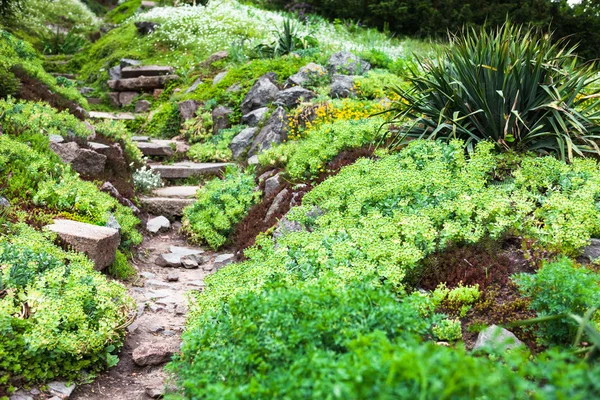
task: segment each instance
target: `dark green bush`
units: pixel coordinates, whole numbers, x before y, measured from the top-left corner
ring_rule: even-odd
[[[0,70],[0,99],[5,99],[16,94],[19,89],[20,82],[18,78],[11,72],[6,70]]]
[[[577,66],[573,49],[565,47],[562,41],[553,44],[540,31],[531,31],[508,23],[492,32],[469,30],[462,35],[453,37],[449,46],[439,52],[437,59],[420,61],[424,74],[414,71],[408,78],[413,87],[406,89],[398,87],[394,90],[400,98],[389,109],[393,123],[406,123],[394,137],[394,144],[402,143],[406,138],[423,138],[449,140],[458,138],[464,140],[468,149],[472,150],[475,142],[491,140],[501,150],[511,149],[554,154],[564,160],[586,153],[600,154],[600,149],[595,142],[600,136],[600,109],[598,100],[589,101],[598,93],[590,86],[596,74],[593,65]]]

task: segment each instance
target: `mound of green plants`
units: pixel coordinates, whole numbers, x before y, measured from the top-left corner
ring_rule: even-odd
[[[255,183],[253,174],[243,171],[237,167],[227,167],[223,179],[214,179],[208,182],[198,192],[196,202],[184,210],[183,229],[194,241],[206,243],[214,249],[217,249],[226,243],[229,235],[237,223],[242,220],[251,206],[255,204],[261,195],[261,191],[254,191]]]
[[[21,71],[28,76],[37,80],[48,87],[51,91],[58,94],[66,99],[73,101],[87,109],[87,102],[75,87],[60,85],[57,80],[44,70],[42,61],[38,54],[28,42],[19,39],[7,32],[0,29],[0,70],[3,70],[4,77],[2,86],[6,85],[6,80],[13,81],[18,80],[15,76],[16,70]],[[14,87],[10,90],[0,88],[0,98],[5,98],[18,92],[17,87]]]
[[[128,0],[118,5],[107,13],[104,18],[107,21],[114,24],[120,24],[126,20],[131,17],[140,9],[141,5],[141,0]]]
[[[507,23],[493,32],[469,30],[462,35],[452,37],[450,45],[439,52],[436,58],[420,60],[420,64],[425,73],[416,70],[407,77],[412,86],[407,89],[397,87],[394,92],[401,98],[390,107],[392,123],[405,124],[394,136],[394,144],[402,143],[406,138],[463,139],[470,151],[477,142],[492,140],[501,151],[510,149],[554,154],[563,159],[572,160],[574,156],[600,152],[596,141],[600,136],[600,101],[591,83],[597,78],[594,64],[579,65],[573,48],[566,47],[563,40],[551,41],[549,35]]]
[[[459,343],[449,349],[431,342],[442,340],[453,342],[462,338],[461,322],[435,313],[441,303],[460,309],[463,315],[480,297],[477,287],[440,288],[431,293],[414,290],[412,278],[422,268],[425,257],[450,246],[519,237],[554,253],[576,255],[600,230],[600,216],[594,200],[600,193],[599,167],[594,160],[576,159],[571,165],[551,157],[493,153],[494,144],[481,141],[467,159],[462,141],[446,143],[420,140],[411,143],[398,154],[382,156],[379,160],[364,159],[346,167],[305,195],[301,207],[293,208],[275,236],[260,235],[256,246],[246,251],[247,261],[227,266],[206,279],[206,289],[195,296],[195,304],[190,313],[181,356],[170,368],[176,373],[184,398],[320,398],[337,392],[332,398],[448,397],[465,398],[497,396],[543,398],[566,395],[589,396],[596,390],[592,378],[599,367],[587,364],[569,352],[553,351],[533,357],[526,351],[515,350],[493,359],[467,353]],[[543,315],[544,304],[563,304],[564,308],[548,311],[579,313],[600,295],[596,277],[560,260],[543,268],[539,275],[522,277],[522,288],[533,300],[531,305]],[[572,305],[564,300],[562,292],[551,289],[564,274],[572,274],[565,289],[571,291]]]
[[[65,251],[53,244],[53,237],[49,234],[39,232],[23,224],[13,224],[0,238],[0,333],[0,386],[5,385],[13,378],[28,382],[43,382],[58,377],[70,379],[81,378],[80,372],[84,370],[91,374],[115,365],[118,360],[116,353],[122,344],[129,313],[134,307],[124,287],[108,280],[101,273],[94,270],[93,263],[82,254]]]

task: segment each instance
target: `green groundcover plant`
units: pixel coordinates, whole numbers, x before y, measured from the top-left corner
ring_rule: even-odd
[[[492,140],[500,150],[512,149],[554,154],[562,159],[572,160],[574,156],[592,152],[598,154],[600,150],[595,141],[600,137],[600,115],[599,100],[589,101],[598,97],[598,92],[592,92],[590,84],[597,78],[594,64],[579,65],[573,48],[568,48],[562,40],[553,40],[540,32],[507,23],[495,31],[466,30],[463,35],[451,36],[449,45],[439,52],[435,59],[420,60],[422,72],[414,71],[407,77],[412,86],[407,89],[396,87],[395,92],[401,98],[388,109],[392,122],[405,125],[393,135],[395,144],[402,143],[406,138],[462,139],[470,151],[477,142]]]

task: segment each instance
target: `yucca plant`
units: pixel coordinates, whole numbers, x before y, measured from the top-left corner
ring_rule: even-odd
[[[532,29],[506,23],[495,30],[464,30],[462,34],[450,37],[450,44],[439,51],[434,59],[419,59],[420,70],[410,70],[408,79],[411,84],[409,89],[393,88],[399,99],[393,102],[386,112],[390,113],[390,122],[401,126],[389,141],[395,146],[410,138],[425,138],[447,140],[458,138],[464,140],[469,151],[478,141],[491,140],[502,150],[510,149],[554,154],[564,160],[571,160],[575,154],[583,156],[587,152],[600,153],[596,140],[600,137],[600,123],[599,93],[590,85],[599,78],[593,64],[580,65],[575,53],[576,47],[567,47],[564,40],[551,40],[551,35]]]
[[[317,45],[317,42],[310,32],[308,34],[301,29],[301,24],[290,19],[284,20],[281,28],[273,31],[275,38],[274,42],[259,44],[255,49],[259,55],[269,57],[282,56],[298,50],[304,50]]]

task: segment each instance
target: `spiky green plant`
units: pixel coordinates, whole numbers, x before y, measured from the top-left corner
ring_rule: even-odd
[[[466,30],[460,35],[450,37],[450,44],[439,51],[434,59],[419,59],[421,71],[411,69],[408,78],[411,84],[409,89],[393,88],[399,99],[393,102],[387,112],[391,114],[390,122],[403,125],[393,135],[391,142],[395,146],[410,138],[424,138],[448,140],[458,138],[464,140],[469,151],[478,142],[491,139],[501,151],[510,149],[554,154],[564,160],[571,160],[575,154],[582,156],[587,152],[600,153],[596,140],[600,137],[600,123],[599,93],[590,86],[598,78],[593,64],[579,65],[574,47],[567,47],[564,40],[551,40],[551,34],[507,23],[494,30]]]
[[[273,42],[260,44],[254,49],[260,56],[271,57],[281,56],[300,50],[304,50],[317,45],[316,40],[309,31],[309,33],[303,32],[300,23],[287,18],[283,23],[280,29],[273,30],[273,33],[275,38]]]

